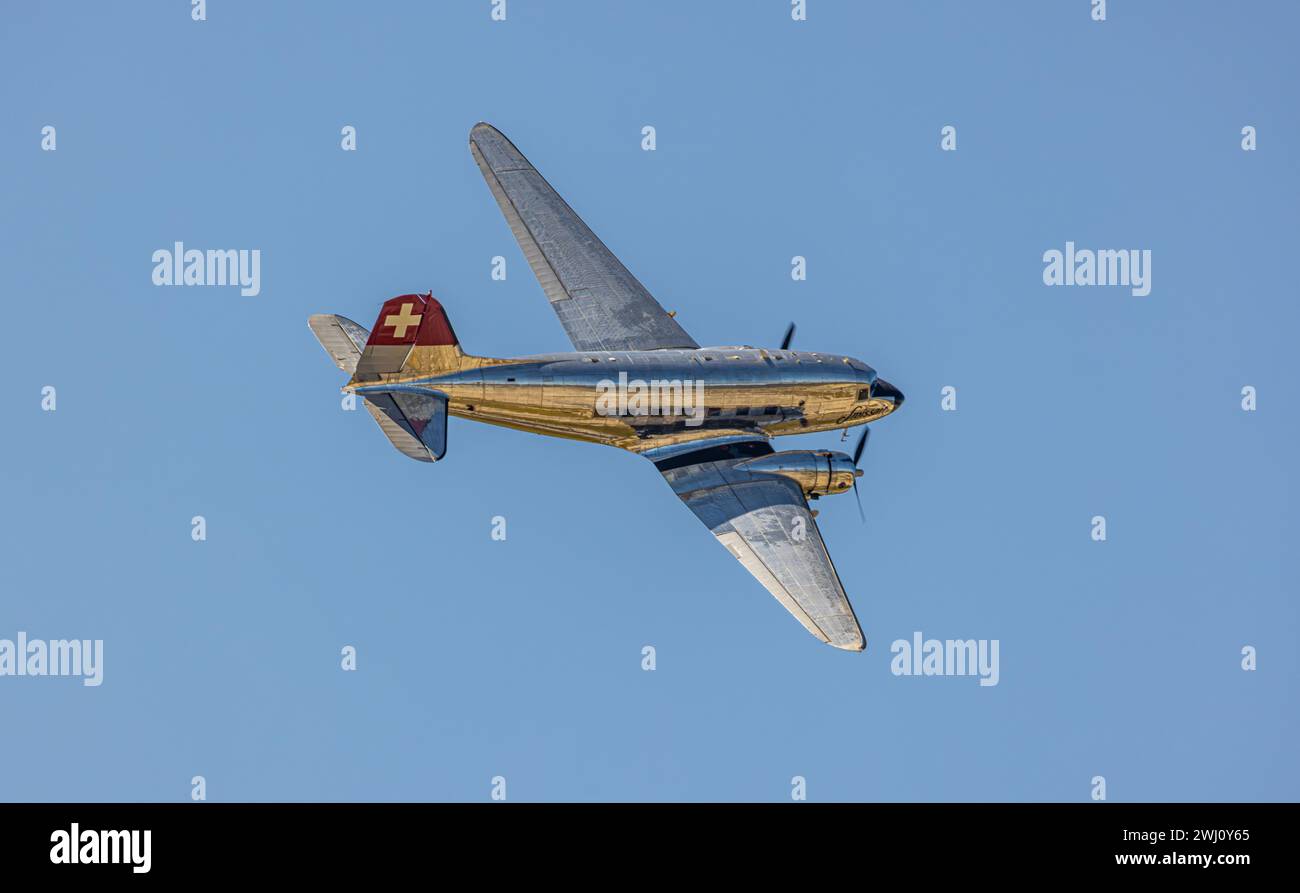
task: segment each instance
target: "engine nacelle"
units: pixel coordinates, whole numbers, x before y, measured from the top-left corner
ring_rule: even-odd
[[[798,483],[805,495],[810,497],[847,492],[861,473],[854,465],[851,457],[845,453],[821,450],[779,451],[739,463],[734,467],[754,473],[771,474],[786,477]]]

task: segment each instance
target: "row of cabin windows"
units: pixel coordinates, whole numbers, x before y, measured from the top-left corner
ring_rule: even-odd
[[[737,407],[734,411],[724,412],[722,408],[710,408],[706,410],[706,418],[716,418],[724,416],[774,416],[782,414],[779,406],[767,406],[765,407]]]
[[[788,356],[778,353],[769,353],[767,356],[776,361],[784,361],[788,359],[798,364],[802,363],[801,355],[791,354]],[[812,360],[819,364],[824,362],[818,354],[810,354]],[[707,362],[714,361],[717,357],[709,355],[702,355],[702,359]],[[739,360],[743,358],[738,355],[727,355],[726,358],[732,360]],[[753,357],[757,360],[761,360],[761,357]]]
[[[793,359],[797,364],[801,362],[800,355],[791,354],[789,357],[778,353],[772,353],[768,355],[775,360],[780,360]],[[701,355],[704,361],[711,362],[719,358],[711,355]],[[593,357],[586,357],[585,361],[591,363],[599,363],[600,359]],[[816,354],[810,354],[815,362],[819,363],[823,362],[822,358]],[[732,360],[739,360],[743,358],[739,355],[726,355],[726,358]],[[607,362],[618,362],[618,357],[607,357]],[[844,362],[849,363],[846,357]]]

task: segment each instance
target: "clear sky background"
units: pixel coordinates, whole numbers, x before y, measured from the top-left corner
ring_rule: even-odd
[[[787,800],[796,774],[813,800],[1088,800],[1098,774],[1111,801],[1298,799],[1296,380],[1299,13],[1290,3],[1115,2],[1099,24],[1085,2],[809,3],[807,22],[792,22],[785,0],[671,3],[509,0],[507,22],[491,22],[489,0],[359,4],[209,1],[206,23],[173,2],[6,5],[0,30],[3,305],[8,328],[0,477],[0,637],[104,639],[103,686],[62,678],[0,678],[0,799],[185,800],[201,774],[210,800],[485,800],[501,774],[511,800]],[[468,129],[482,119],[502,129],[700,343],[771,345],[797,320],[797,347],[860,356],[908,395],[903,411],[877,425],[864,465],[865,528],[849,497],[822,500],[820,526],[870,642],[861,656],[818,644],[719,546],[644,460],[623,452],[452,420],[447,461],[431,467],[398,455],[363,411],[341,411],[338,373],[304,324],[311,312],[340,312],[370,327],[384,298],[432,288],[468,351],[506,357],[569,347],[467,150]],[[152,252],[180,240],[190,247],[261,249],[262,292],[152,286]],[[1001,682],[891,676],[889,643],[919,630],[927,637],[1000,640]],[[1152,290],[1044,287],[1042,253],[1065,245],[1152,250]],[[785,448],[838,447],[834,434],[781,440]],[[958,388],[958,411],[940,411],[940,388]],[[958,151],[939,150],[942,126],[957,127]],[[807,256],[808,281],[790,279],[791,256]],[[340,648],[358,648],[358,671],[340,670]],[[358,151],[341,151],[341,127],[357,127]],[[57,127],[57,151],[40,151],[42,126]],[[1092,516],[1107,517],[1108,541],[1090,539]],[[507,257],[508,280],[490,280],[492,256]],[[1258,128],[1258,151],[1239,148],[1244,125]],[[44,385],[57,387],[57,412],[40,411]],[[207,542],[191,541],[192,516],[207,518]],[[492,516],[507,517],[507,541],[490,539]],[[1258,648],[1258,671],[1242,671],[1243,646]],[[1258,388],[1258,411],[1240,409],[1245,385]],[[645,124],[657,127],[657,151],[640,149]],[[657,648],[657,670],[641,670],[642,646]]]

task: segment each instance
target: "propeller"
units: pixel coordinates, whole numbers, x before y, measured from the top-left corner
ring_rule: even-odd
[[[857,467],[862,456],[868,440],[870,432],[870,427],[864,426],[862,434],[855,448],[853,455],[853,463],[855,467],[855,476],[853,482],[853,489],[861,520],[865,525],[865,515],[861,503],[860,495],[857,482],[857,478],[864,473]]]
[[[788,327],[782,340],[780,349],[784,351],[789,349],[793,337],[796,330],[796,325],[792,322]]]

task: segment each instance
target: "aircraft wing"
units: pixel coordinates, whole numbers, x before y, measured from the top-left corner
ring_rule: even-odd
[[[747,459],[773,452],[764,437],[728,437],[719,443],[647,452],[674,491],[726,548],[811,633],[825,643],[847,650],[864,651],[866,641],[799,485],[786,477],[748,472],[735,466]]]
[[[470,132],[470,150],[532,269],[577,351],[651,350],[665,348],[698,348],[696,342],[681,328],[504,135],[487,123],[479,123]]]

